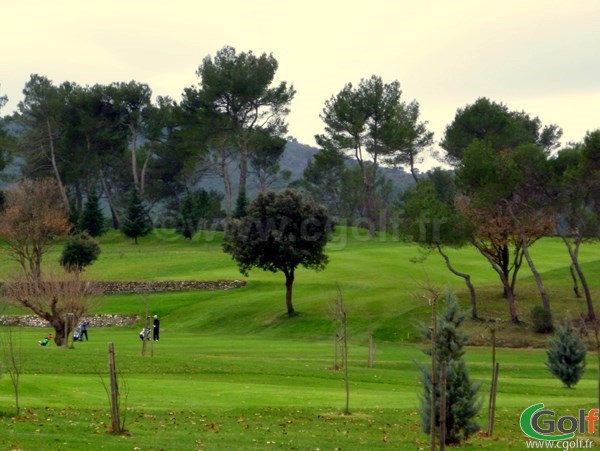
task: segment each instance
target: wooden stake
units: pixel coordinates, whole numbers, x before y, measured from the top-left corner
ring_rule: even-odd
[[[432,364],[431,397],[430,426],[430,447],[431,451],[436,451],[436,415],[437,411],[436,406],[436,390],[437,384],[436,351],[437,329],[437,308],[436,297],[434,296],[431,301],[432,303],[432,325],[431,346]]]
[[[442,451],[445,449],[446,429],[446,401],[447,393],[446,395],[447,381],[447,362],[443,361],[441,365],[440,386],[440,390],[441,394],[440,399],[440,451]]]
[[[499,365],[500,365],[497,361],[494,367],[491,392],[490,399],[490,405],[488,425],[488,437],[492,437],[495,417],[495,409],[496,401],[497,385],[499,370]]]
[[[108,344],[109,365],[111,396],[111,407],[112,429],[114,434],[117,434],[121,432],[119,405],[119,393],[117,379],[115,359],[114,345],[112,342]]]

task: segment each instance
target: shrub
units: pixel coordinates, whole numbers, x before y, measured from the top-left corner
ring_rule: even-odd
[[[84,233],[76,236],[68,240],[65,244],[60,260],[60,264],[69,272],[82,272],[85,268],[93,263],[98,257],[101,251],[100,247],[96,241],[88,235]]]

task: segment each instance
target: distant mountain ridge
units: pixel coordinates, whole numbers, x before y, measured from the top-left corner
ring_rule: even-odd
[[[308,145],[299,143],[295,138],[289,137],[286,144],[285,149],[280,162],[281,169],[290,171],[292,175],[290,180],[295,180],[303,177],[303,172],[315,154],[318,153],[319,149]]]
[[[299,179],[303,177],[303,172],[315,154],[319,152],[319,148],[300,143],[293,137],[288,137],[285,149],[280,164],[282,170],[289,170],[292,174],[291,181]],[[411,174],[407,172],[401,167],[380,167],[381,173],[391,180],[396,191],[403,191],[415,184]],[[352,166],[356,164],[355,160],[348,158],[348,165]]]

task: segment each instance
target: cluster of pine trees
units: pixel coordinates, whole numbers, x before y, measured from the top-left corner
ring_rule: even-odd
[[[160,96],[153,99],[150,86],[134,81],[84,87],[68,81],[57,85],[42,75],[33,75],[25,85],[17,113],[2,120],[0,146],[3,168],[15,161],[22,177],[33,178],[50,177],[57,181],[64,206],[79,229],[94,235],[103,229],[88,223],[90,211],[98,209],[98,199],[110,215],[111,225],[137,240],[151,229],[150,215],[162,227],[172,227],[190,239],[199,228],[222,226],[224,218],[243,217],[249,202],[250,180],[259,191],[266,191],[276,180],[308,193],[340,222],[347,221],[370,230],[392,230],[440,252],[452,272],[464,279],[471,293],[472,315],[477,318],[476,294],[469,275],[454,267],[444,249],[448,246],[473,245],[499,276],[512,322],[522,320],[515,301],[517,276],[524,263],[530,268],[536,280],[544,313],[551,318],[551,301],[529,251],[538,239],[551,234],[562,237],[572,262],[572,272],[577,294],[585,297],[590,320],[595,318],[589,287],[577,257],[582,241],[600,236],[600,130],[589,132],[581,142],[560,146],[562,131],[558,125],[543,125],[540,119],[483,97],[459,109],[440,140],[441,158],[450,169],[435,169],[421,175],[417,167],[433,144],[433,136],[420,116],[419,102],[404,100],[398,81],[386,83],[378,75],[363,79],[356,85],[349,83],[323,104],[323,131],[315,136],[319,147],[299,180],[287,180],[279,165],[286,145],[287,117],[296,89],[286,82],[274,82],[279,62],[271,55],[237,51],[226,46],[199,64],[197,85],[184,88],[180,102]],[[398,194],[385,171],[386,167],[408,167],[415,187]],[[215,178],[223,184],[219,192],[205,188]]]

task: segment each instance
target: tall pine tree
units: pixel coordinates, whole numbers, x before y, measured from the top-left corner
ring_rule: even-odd
[[[548,359],[546,365],[552,374],[558,378],[569,388],[573,387],[580,379],[585,369],[586,361],[587,346],[581,336],[575,330],[571,321],[568,317],[562,325],[558,327],[555,336],[550,339],[547,346],[547,355]]]
[[[82,213],[79,219],[79,230],[86,233],[92,237],[97,237],[102,235],[105,230],[104,217],[101,210],[99,202],[99,197],[95,192],[91,192],[88,196]]]
[[[151,232],[153,227],[146,209],[143,204],[143,202],[137,189],[134,189],[130,202],[125,220],[123,221],[122,228],[123,233],[127,236],[134,239],[136,246],[138,243],[138,238],[146,236]]]
[[[445,362],[447,370],[446,381],[446,423],[445,444],[451,444],[460,443],[479,430],[480,426],[474,419],[481,407],[481,400],[477,395],[480,384],[471,382],[464,357],[464,346],[467,340],[466,334],[459,328],[467,316],[459,311],[457,297],[449,290],[445,298],[444,307],[437,319],[435,342],[434,347],[423,351],[427,354],[435,353],[436,373],[435,396],[436,428],[435,432],[439,434],[440,423],[441,377],[442,362]],[[431,367],[424,365],[418,365],[421,372],[421,381],[423,388],[420,411],[422,420],[422,425],[424,433],[431,433],[431,409],[433,380]],[[423,334],[431,342],[432,330],[424,327]]]

